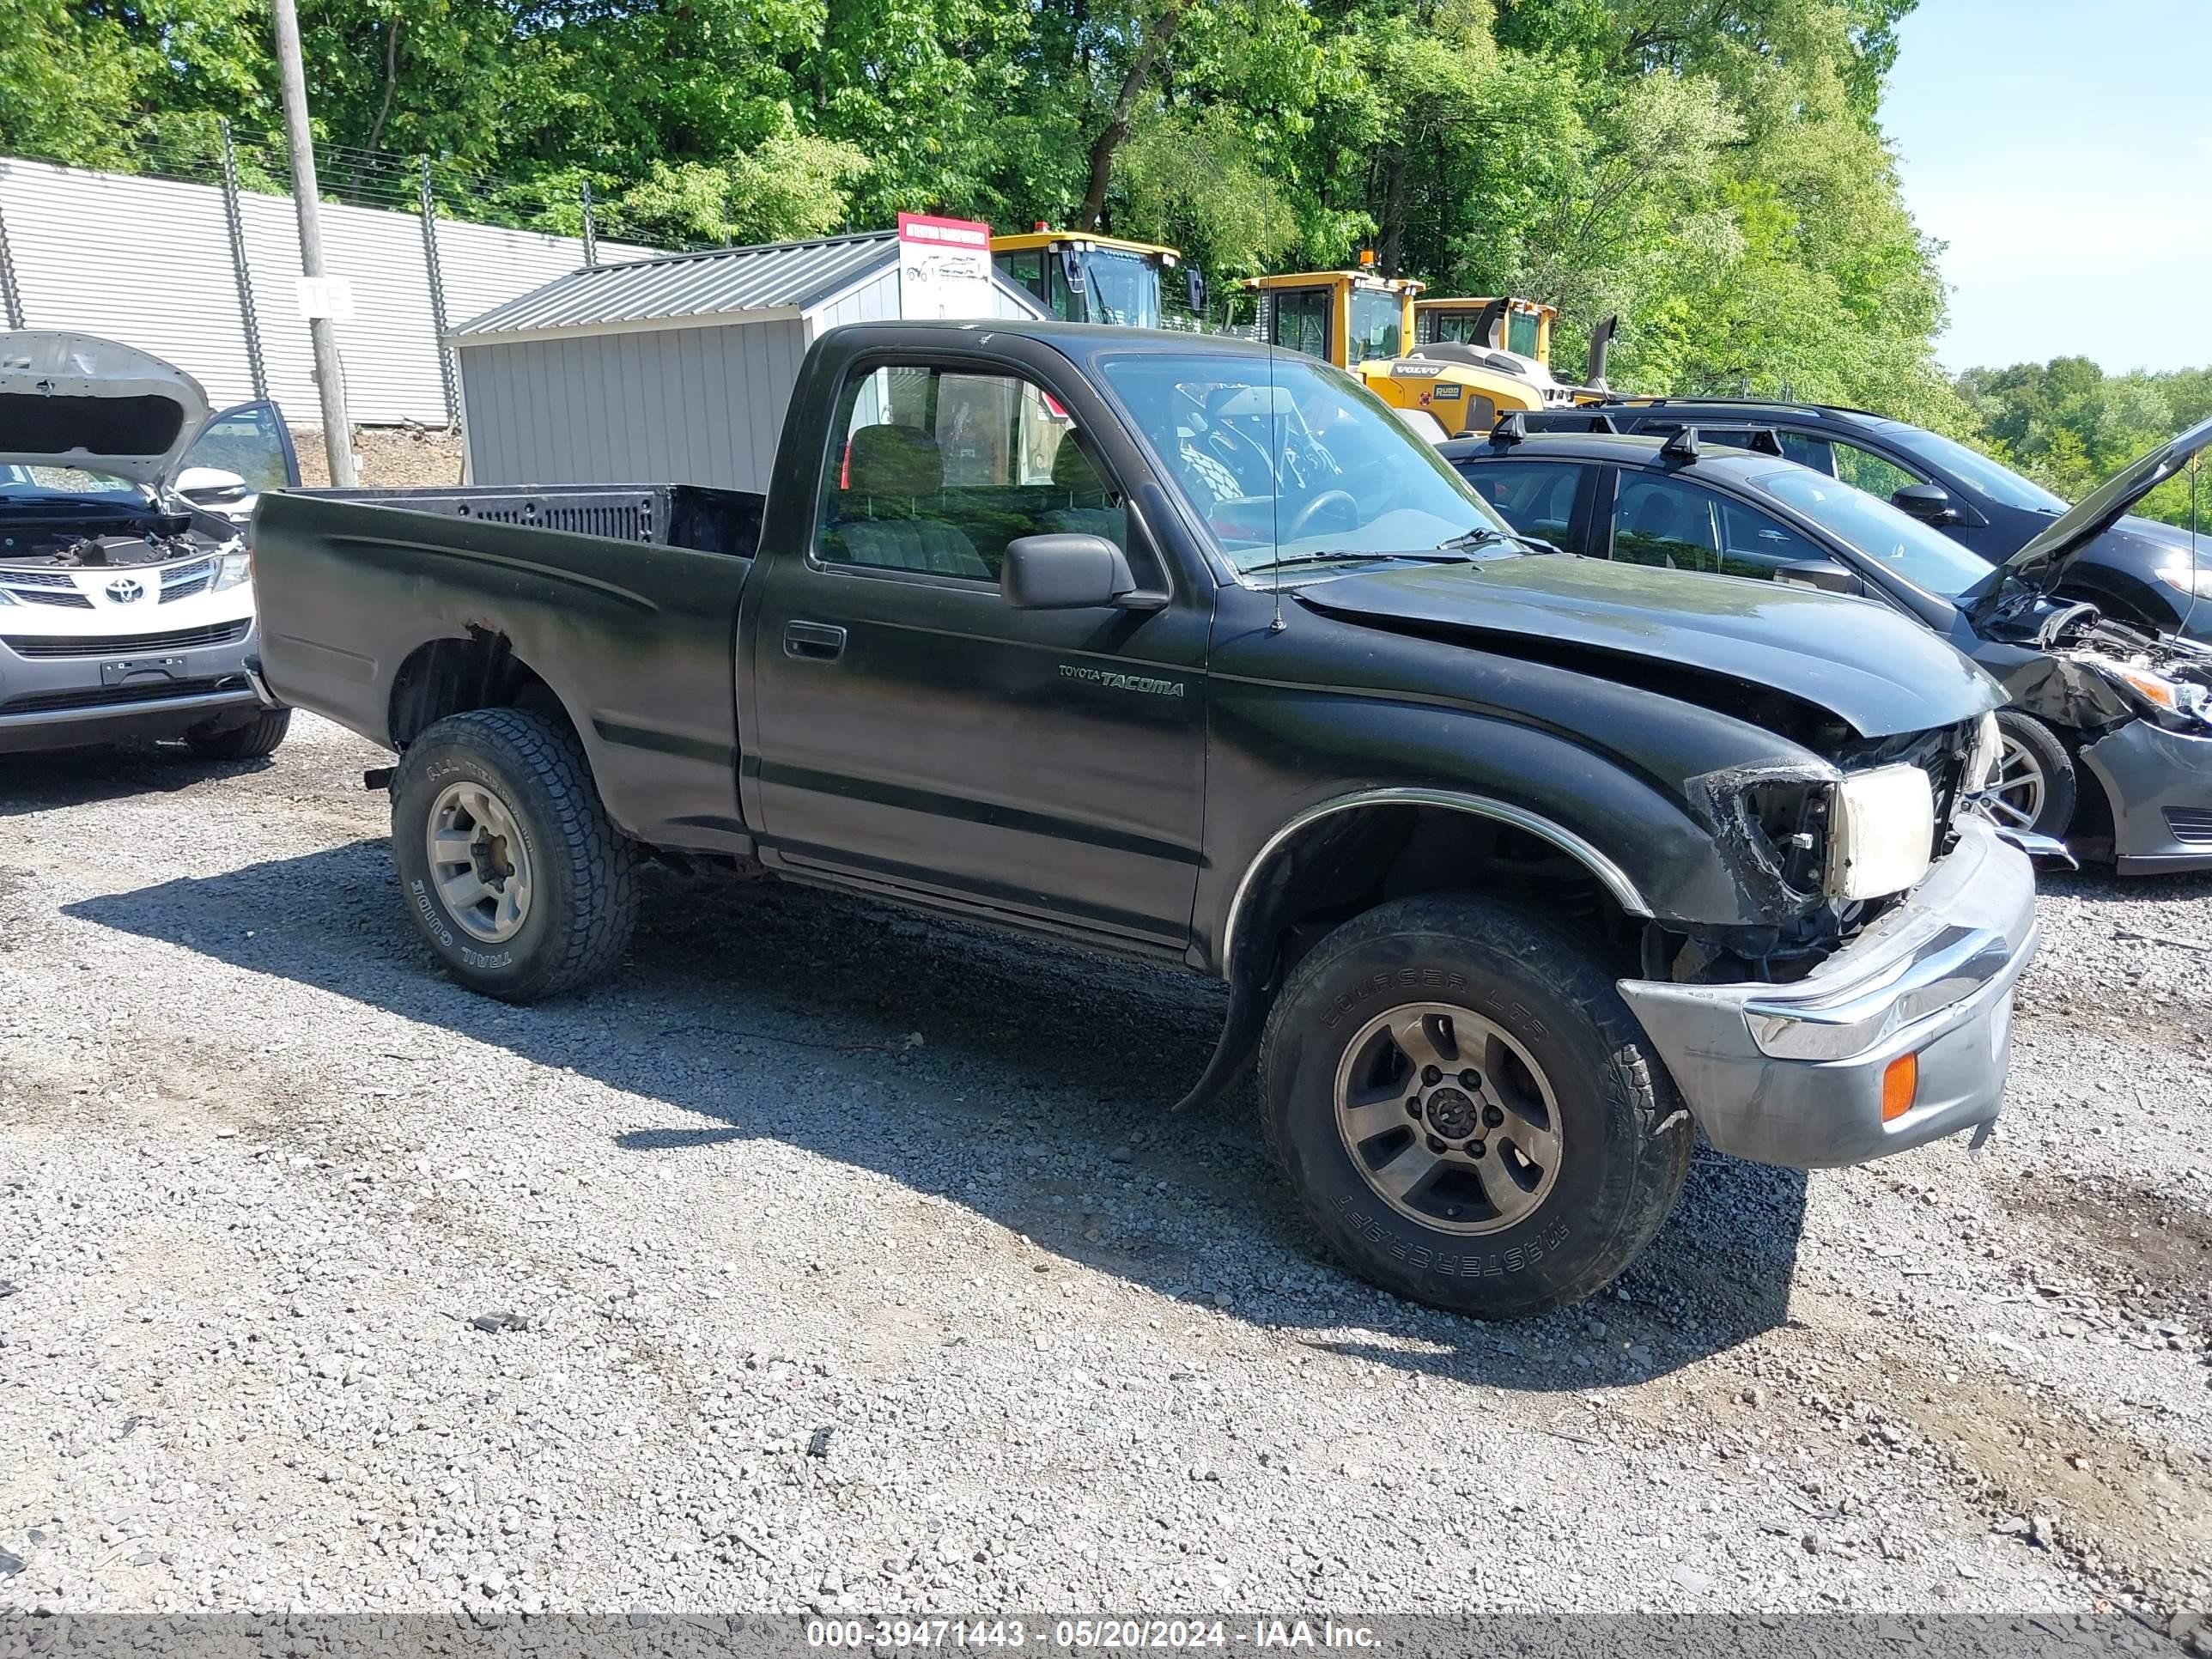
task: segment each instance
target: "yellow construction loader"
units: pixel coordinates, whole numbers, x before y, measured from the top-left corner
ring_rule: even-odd
[[[1285,274],[1247,279],[1243,285],[1257,297],[1259,337],[1347,368],[1395,408],[1433,419],[1445,437],[1487,434],[1500,412],[1538,410],[1596,398],[1602,390],[1565,386],[1553,380],[1547,364],[1555,308],[1518,299],[1420,299],[1425,285],[1411,279],[1382,277],[1365,258],[1358,270]],[[1593,367],[1600,371],[1612,325],[1607,324],[1593,347]]]
[[[1199,328],[1205,313],[1205,283],[1195,268],[1183,267],[1180,285],[1170,285],[1165,276],[1182,265],[1176,249],[1085,232],[1050,229],[1041,221],[1034,232],[993,236],[991,243],[993,264],[1004,276],[1031,295],[1053,316],[1062,319],[1143,327]]]

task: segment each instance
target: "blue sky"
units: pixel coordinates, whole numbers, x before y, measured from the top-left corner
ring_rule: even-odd
[[[1900,27],[1901,52],[1884,106],[1883,125],[1899,153],[1905,199],[1924,232],[1949,245],[1941,263],[1951,291],[1951,325],[1937,349],[1949,369],[2085,354],[2110,372],[2212,366],[2212,0],[1923,0]]]

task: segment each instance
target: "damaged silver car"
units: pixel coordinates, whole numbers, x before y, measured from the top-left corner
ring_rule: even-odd
[[[210,417],[204,391],[182,370],[130,346],[76,333],[0,332],[0,753],[130,741],[179,739],[203,758],[235,760],[270,754],[285,738],[290,715],[258,685],[252,666],[257,647],[251,559],[240,532],[259,489],[297,484],[296,461],[280,414],[270,403],[246,404]]]

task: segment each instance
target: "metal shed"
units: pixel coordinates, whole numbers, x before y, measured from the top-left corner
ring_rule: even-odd
[[[820,332],[842,324],[902,317],[902,240],[892,231],[646,259],[574,271],[460,325],[447,334],[459,367],[470,479],[481,483],[676,482],[762,491],[771,471],[784,414],[805,350]],[[997,318],[1036,318],[1045,314],[1031,297],[994,272],[988,289]]]

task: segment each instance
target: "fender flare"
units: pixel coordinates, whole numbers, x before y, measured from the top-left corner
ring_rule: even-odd
[[[1648,900],[1620,866],[1585,838],[1540,814],[1490,796],[1426,787],[1393,787],[1359,791],[1319,802],[1295,814],[1271,834],[1250,859],[1234,890],[1221,936],[1220,968],[1232,991],[1224,1028],[1206,1070],[1173,1110],[1183,1111],[1215,1098],[1241,1073],[1256,1047],[1271,1000],[1254,974],[1238,969],[1256,884],[1276,856],[1308,827],[1325,817],[1374,805],[1415,805],[1453,811],[1510,825],[1552,844],[1582,865],[1631,915],[1648,920],[1655,914]]]

